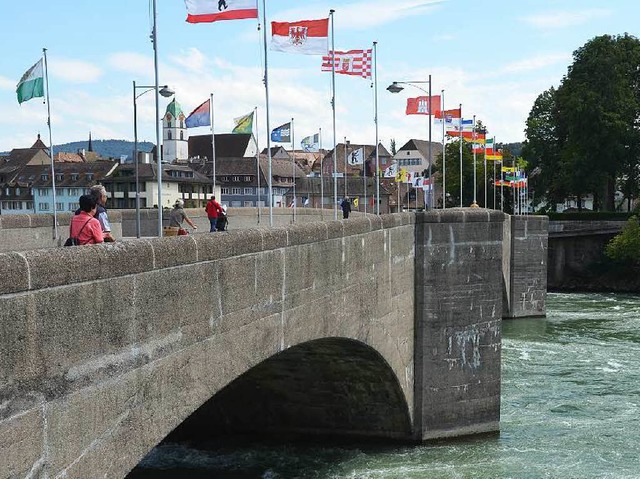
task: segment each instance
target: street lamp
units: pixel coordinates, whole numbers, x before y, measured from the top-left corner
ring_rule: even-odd
[[[392,93],[398,93],[405,89],[402,85],[410,85],[428,94],[429,108],[428,135],[428,158],[429,166],[428,164],[429,184],[429,199],[428,203],[429,209],[433,209],[433,190],[434,186],[432,178],[432,151],[431,144],[432,136],[431,115],[433,114],[431,110],[431,75],[429,75],[427,81],[409,81],[399,82],[395,81],[387,87],[387,90]],[[419,84],[428,84],[428,91],[419,86]]]
[[[136,194],[136,237],[140,238],[141,234],[140,227],[140,200],[138,154],[137,125],[137,99],[149,91],[157,90],[155,86],[137,85],[133,80],[133,112],[134,116],[133,120],[134,124],[134,152],[135,172]],[[175,92],[166,85],[164,85],[157,91],[160,95],[166,98],[171,97]],[[157,145],[158,162],[160,160],[159,144]],[[146,89],[141,93],[137,95],[137,89]],[[161,203],[157,207],[162,208]],[[159,176],[158,180],[160,183],[161,179]],[[156,122],[160,121],[156,118]]]

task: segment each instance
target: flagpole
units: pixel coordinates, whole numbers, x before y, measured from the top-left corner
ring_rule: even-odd
[[[377,69],[377,42],[373,41],[374,67],[374,112],[375,136],[376,146],[375,144],[376,166],[375,170],[376,174],[376,192],[375,196],[376,200],[376,207],[375,212],[378,216],[380,213],[380,175],[379,152],[379,139],[378,116],[378,92]]]
[[[321,202],[320,206],[321,208],[321,217],[324,221],[324,195],[323,172],[323,164],[324,156],[322,152],[322,137],[321,133],[322,129],[319,127],[319,143],[320,165],[320,180]]]
[[[331,101],[332,111],[333,137],[333,163],[332,167],[333,173],[334,205],[333,204],[334,214],[334,220],[338,220],[337,203],[337,163],[336,140],[336,120],[335,97],[335,50],[334,27],[334,15],[335,9],[330,9],[332,46],[331,51],[332,77],[332,97]]]
[[[163,215],[162,192],[162,154],[160,130],[159,88],[158,58],[157,35],[157,15],[156,0],[153,0],[153,30],[151,35],[154,53],[155,93],[155,107],[156,115],[155,119],[156,129],[157,168],[158,186],[158,236],[162,238],[163,232]]]
[[[214,112],[214,105],[213,92],[210,95],[210,111],[211,119],[210,117],[212,140],[212,167],[213,191],[212,193],[215,197],[216,193],[216,152],[215,145]]]
[[[344,140],[344,173],[343,177],[344,181],[344,195],[345,199],[348,195],[347,184],[346,177],[347,179],[347,139],[345,135]]]
[[[484,153],[483,170],[483,178],[484,184],[483,182],[484,194],[484,202],[483,206],[484,208],[488,208],[487,203],[487,174],[486,145],[486,132],[485,135]]]
[[[459,145],[460,163],[459,167],[460,171],[460,207],[463,207],[463,121],[462,108],[462,104],[459,104],[460,110],[460,126]]]
[[[295,224],[296,218],[296,210],[297,206],[296,201],[296,188],[295,165],[295,147],[294,124],[294,118],[291,118],[291,130],[292,152],[292,168],[293,190],[293,221]]]
[[[433,209],[433,201],[434,183],[432,179],[432,114],[433,116],[431,100],[432,102],[432,77],[430,73],[428,78],[429,88],[429,93],[428,91],[429,99],[428,132],[429,148],[428,152],[429,164],[429,178],[430,184],[429,197],[429,210]]]
[[[493,208],[495,211],[496,207],[496,189],[495,185],[496,177],[496,164],[497,160],[494,160],[493,163]],[[493,154],[496,155],[496,150],[497,152],[496,146],[495,135],[493,138]]]
[[[472,142],[473,158],[473,202],[472,206],[477,207],[477,166],[476,162],[477,156],[473,141]],[[477,139],[476,138],[476,116],[474,113],[473,118],[473,127],[472,140],[473,140]]]
[[[258,140],[258,126],[257,105],[254,109],[254,114],[253,116],[256,127],[252,129],[252,136],[254,140],[256,148],[256,161],[257,183],[257,200],[256,204],[257,208],[257,222],[259,226],[261,218],[260,193],[260,165],[259,158],[260,156]],[[255,129],[255,136],[253,133]]]
[[[47,122],[49,134],[50,154],[51,166],[52,188],[53,207],[54,233],[54,240],[57,240],[59,236],[58,233],[57,208],[56,201],[56,187],[55,178],[54,155],[54,151],[52,139],[51,119],[50,106],[49,89],[48,76],[47,49],[43,47],[45,82],[46,84]]]
[[[446,156],[445,133],[445,119],[443,113],[442,124],[442,158],[443,180],[442,205],[442,209],[446,209]],[[443,112],[445,111],[444,96],[444,89],[441,90],[442,104],[441,108]]]
[[[270,118],[269,99],[268,76],[268,62],[266,28],[266,0],[262,0],[263,12],[263,40],[265,61],[264,76],[263,80],[265,87],[266,115],[266,129],[268,164],[268,184],[269,206],[269,225],[273,227],[273,201],[272,178],[272,159],[270,143]]]

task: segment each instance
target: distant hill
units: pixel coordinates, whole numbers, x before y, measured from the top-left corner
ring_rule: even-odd
[[[133,157],[134,143],[130,141],[110,139],[111,140],[92,140],[92,150],[102,157],[118,159],[123,155],[130,159]],[[75,153],[82,149],[88,150],[88,141],[77,141],[58,145],[54,145],[54,153],[61,152]],[[148,142],[138,142],[138,151],[150,152],[154,148],[154,143]],[[9,152],[3,153],[8,154]]]
[[[515,143],[506,143],[502,145],[502,148],[508,149],[512,154],[515,158],[521,156],[522,148],[522,142],[517,142]]]
[[[133,157],[134,143],[130,141],[109,139],[111,140],[92,140],[92,150],[102,157],[118,159],[123,155],[130,159]],[[62,152],[75,153],[81,149],[88,150],[88,141],[79,141],[58,145],[54,145],[54,152]],[[138,142],[138,151],[150,152],[155,145],[150,142]]]

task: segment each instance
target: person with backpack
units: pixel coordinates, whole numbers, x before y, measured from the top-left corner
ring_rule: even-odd
[[[210,232],[215,232],[217,229],[217,222],[219,214],[225,214],[219,202],[217,202],[215,196],[212,196],[210,200],[207,204],[205,208],[208,218],[210,222]]]
[[[91,195],[82,195],[79,199],[80,210],[79,214],[72,216],[70,223],[70,239],[75,239],[77,245],[95,244],[104,242],[104,237],[102,227],[98,219],[94,217],[97,210],[97,202],[95,196]]]

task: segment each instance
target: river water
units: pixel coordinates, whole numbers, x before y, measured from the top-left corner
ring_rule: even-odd
[[[258,446],[222,449],[207,452],[178,445],[167,445],[155,449],[129,477],[133,478],[248,479],[394,479],[517,478],[640,479],[640,296],[605,294],[571,294],[549,293],[546,318],[503,321],[503,366],[501,431],[499,435],[439,443],[427,446],[370,447],[361,445],[333,446]]]

